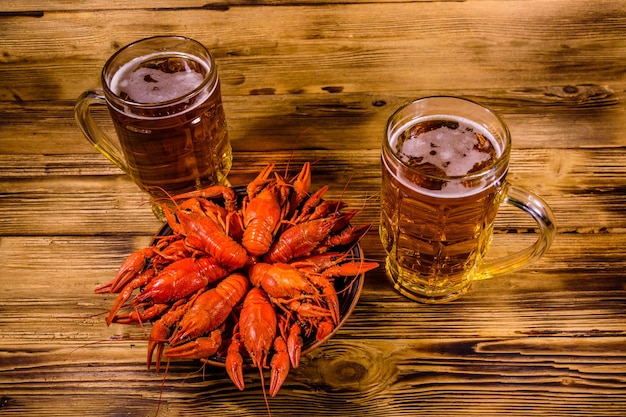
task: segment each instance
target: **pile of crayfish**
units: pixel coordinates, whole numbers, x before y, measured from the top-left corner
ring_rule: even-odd
[[[243,371],[246,361],[259,370],[262,382],[264,369],[270,368],[270,396],[276,396],[290,369],[298,366],[304,339],[324,340],[342,320],[335,281],[339,277],[355,277],[377,267],[378,263],[355,259],[352,248],[372,225],[353,227],[350,222],[358,210],[347,210],[344,202],[323,199],[328,185],[311,194],[311,167],[307,162],[298,174],[291,178],[278,174],[271,163],[248,185],[241,199],[232,187],[219,185],[173,197],[162,205],[171,233],[157,236],[150,246],[133,253],[124,261],[113,281],[96,287],[96,293],[118,293],[106,319],[107,323],[133,324],[152,323],[148,343],[147,365],[150,369],[154,355],[157,373],[164,356],[169,360],[177,358],[198,359],[208,363],[210,358],[224,358],[226,372],[238,389],[244,390]]]

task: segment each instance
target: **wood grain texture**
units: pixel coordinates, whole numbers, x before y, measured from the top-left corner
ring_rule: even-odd
[[[494,7],[490,1],[459,2],[339,4],[328,6],[300,4],[277,7],[239,6],[226,9],[141,9],[128,20],[128,10],[111,9],[93,12],[89,9],[48,13],[39,18],[4,16],[2,36],[3,60],[11,65],[4,68],[12,83],[0,83],[0,99],[21,101],[63,99],[74,100],[83,90],[97,85],[100,67],[114,51],[138,38],[160,34],[181,33],[203,42],[217,58],[225,95],[291,94],[367,91],[374,93],[427,89],[507,88],[520,86],[516,81],[522,79],[524,89],[558,85],[594,84],[601,87],[623,80],[623,68],[615,58],[625,53],[619,16],[624,14],[626,6],[618,1],[557,3],[541,1],[509,2],[507,7]],[[65,74],[72,74],[73,83],[64,82]],[[264,64],[272,62],[271,71],[264,70]],[[28,31],[36,25],[37,32]],[[63,62],[63,72],[57,67]]]
[[[103,317],[113,298],[93,293],[96,286],[110,280],[127,254],[148,244],[161,225],[150,212],[147,199],[125,175],[92,148],[75,125],[73,104],[83,90],[99,86],[100,69],[112,52],[144,36],[171,33],[187,35],[204,43],[217,58],[235,163],[229,179],[235,185],[248,183],[269,161],[294,172],[304,161],[313,161],[313,187],[330,184],[329,198],[342,198],[352,207],[362,209],[355,222],[375,224],[361,243],[367,258],[383,262],[384,254],[377,235],[381,142],[386,120],[399,105],[415,97],[447,93],[472,98],[496,110],[509,126],[514,140],[509,181],[536,191],[550,203],[557,217],[558,236],[548,254],[531,266],[500,278],[476,283],[468,295],[448,305],[419,305],[395,293],[381,268],[368,273],[358,306],[335,337],[307,356],[289,375],[278,396],[269,400],[273,416],[555,416],[621,417],[626,414],[626,82],[626,3],[620,0],[562,1],[537,0],[401,1],[159,1],[0,1],[0,415],[50,416],[266,416],[259,373],[245,373],[246,390],[239,392],[220,368],[204,367],[197,361],[172,361],[166,375],[146,369],[147,335],[139,326],[106,325]],[[511,207],[501,207],[489,256],[502,256],[532,242],[537,237],[533,222]],[[94,116],[111,131],[105,110]]]

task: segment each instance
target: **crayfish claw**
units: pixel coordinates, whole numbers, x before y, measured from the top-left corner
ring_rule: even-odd
[[[317,325],[316,340],[321,341],[323,340],[331,334],[335,327],[335,325],[329,320],[321,320]]]
[[[126,302],[131,296],[135,289],[139,288],[147,283],[154,275],[154,271],[150,269],[145,271],[129,282],[118,294],[106,318],[106,323],[110,326],[114,322],[114,318],[122,308]]]
[[[282,337],[278,336],[274,342],[274,348],[275,352],[270,363],[271,370],[270,383],[270,388],[269,392],[271,397],[275,397],[283,384],[288,374],[290,365],[290,359],[287,350],[287,345]]]
[[[212,185],[200,190],[196,190],[174,196],[175,201],[179,201],[185,199],[189,199],[200,198],[209,199],[221,197],[223,199],[225,207],[228,211],[234,211],[236,208],[236,195],[233,189],[226,185]]]
[[[156,349],[156,372],[159,372],[165,344],[170,336],[171,329],[178,321],[186,311],[184,300],[180,300],[174,304],[169,311],[164,314],[161,318],[154,322],[149,336],[147,360],[147,368],[150,369],[154,352]]]
[[[322,291],[323,297],[324,297],[329,310],[330,310],[333,321],[337,326],[341,318],[340,312],[339,301],[338,296],[332,283],[330,284],[324,287]]]
[[[329,277],[335,277],[342,276],[346,277],[351,276],[356,276],[370,271],[378,267],[380,265],[376,262],[363,262],[360,261],[356,262],[347,262],[340,265],[336,265],[331,267],[324,271],[323,275]]]
[[[348,245],[358,241],[371,229],[371,224],[364,225],[355,227],[347,227],[342,231],[338,234],[329,236],[322,242],[320,246],[325,248],[343,245]]]
[[[275,163],[270,163],[263,169],[253,181],[248,184],[246,191],[249,198],[251,198],[254,196],[269,182],[268,179],[273,170],[275,166]]]
[[[320,203],[323,196],[328,190],[330,186],[325,185],[312,194],[303,202],[301,211],[299,215],[292,221],[295,223],[301,223],[310,220],[309,217],[314,208]]]
[[[227,352],[225,363],[227,373],[234,385],[241,391],[244,389],[243,366],[243,358],[241,354],[241,342],[239,336],[237,335],[233,337],[233,338]]]
[[[127,257],[122,264],[113,280],[105,284],[100,285],[95,288],[95,293],[101,294],[110,293],[118,293],[124,289],[129,283],[143,271],[148,261],[155,253],[154,248],[151,246],[134,252]]]
[[[174,358],[202,359],[207,358],[215,354],[219,348],[222,342],[221,333],[219,329],[212,332],[209,337],[201,337],[182,345],[168,349],[165,353],[165,356],[171,359]]]
[[[150,340],[148,344],[147,364],[147,368],[150,369],[154,352],[156,349],[156,358],[155,356],[156,365],[155,367],[157,374],[160,370],[160,366],[163,354],[165,342],[163,341]]]
[[[311,169],[310,162],[306,162],[303,167],[299,174],[291,180],[293,187],[293,193],[292,198],[290,204],[294,209],[297,207],[308,197],[311,185]]]
[[[298,367],[301,353],[301,349],[303,345],[303,340],[301,336],[302,331],[300,325],[296,322],[289,330],[287,341],[287,349],[291,365],[294,369]]]

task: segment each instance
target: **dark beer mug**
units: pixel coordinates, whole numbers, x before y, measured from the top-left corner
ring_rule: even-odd
[[[96,149],[131,177],[135,183],[155,200],[168,198],[182,193],[225,182],[232,163],[232,154],[221,96],[220,84],[214,59],[205,47],[192,39],[175,36],[158,36],[137,41],[121,49],[106,62],[101,75],[102,89],[88,90],[82,94],[75,107],[76,120],[83,133]],[[113,140],[95,123],[89,107],[104,104],[108,107],[117,135],[117,141]]]

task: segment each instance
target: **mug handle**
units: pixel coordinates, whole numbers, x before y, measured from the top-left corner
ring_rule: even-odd
[[[126,173],[130,175],[130,171],[122,155],[122,152],[118,144],[111,139],[96,123],[92,116],[90,109],[92,105],[108,105],[101,89],[86,90],[78,99],[74,109],[75,119],[79,127],[85,136],[98,151],[118,167]]]
[[[508,184],[508,188],[504,198],[504,202],[522,210],[531,216],[536,222],[539,227],[539,236],[533,245],[512,254],[487,262],[480,266],[474,275],[472,280],[481,280],[490,278],[517,270],[526,265],[538,259],[547,251],[555,237],[556,233],[555,217],[549,205],[540,197],[534,193],[524,188]]]

